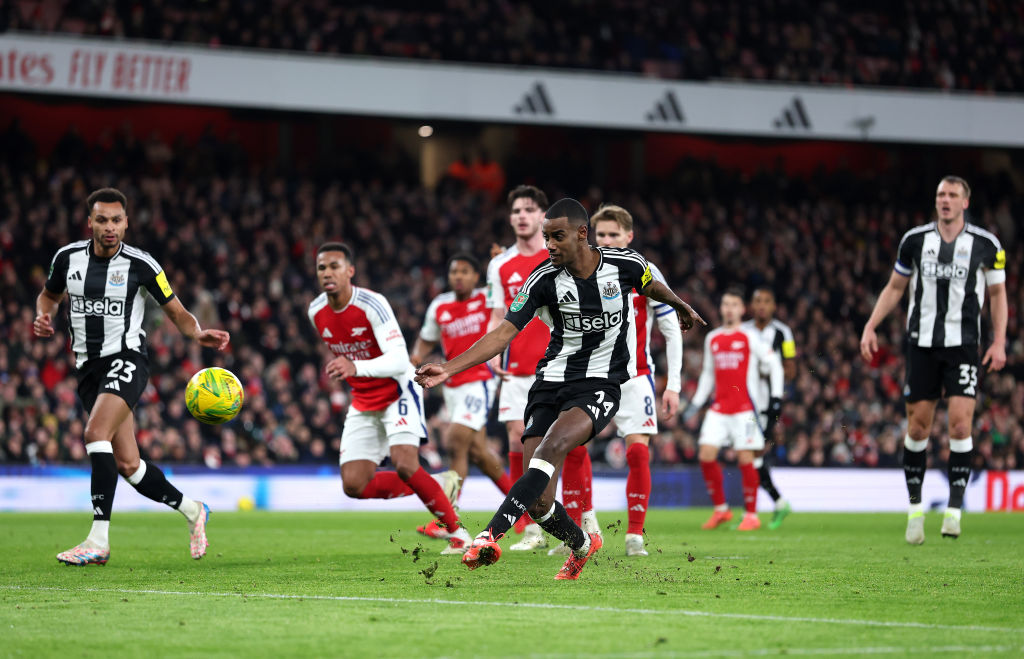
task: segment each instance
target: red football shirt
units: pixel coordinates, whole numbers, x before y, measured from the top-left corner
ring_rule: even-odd
[[[548,260],[548,252],[542,249],[532,256],[523,256],[515,245],[490,261],[487,273],[487,306],[492,309],[496,308],[506,310],[515,298],[523,284],[536,267]],[[550,329],[540,318],[533,318],[512,341],[507,351],[505,359],[505,367],[512,375],[534,375],[539,361],[543,358],[550,339]]]
[[[490,312],[486,304],[486,294],[484,289],[475,289],[469,298],[463,301],[457,300],[454,292],[446,292],[436,297],[428,308],[420,335],[423,340],[433,342],[440,341],[446,359],[450,360],[461,354],[486,334]],[[450,387],[456,387],[463,384],[489,379],[494,376],[486,363],[477,365],[450,378],[445,384]]]

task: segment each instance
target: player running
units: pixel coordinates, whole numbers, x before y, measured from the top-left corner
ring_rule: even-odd
[[[905,540],[912,545],[924,543],[923,480],[927,466],[927,448],[938,398],[947,397],[950,453],[947,469],[950,493],[941,529],[942,536],[956,538],[961,534],[961,508],[971,468],[972,430],[978,383],[978,357],[981,340],[981,313],[987,288],[990,301],[993,338],[981,361],[990,372],[1002,370],[1006,362],[1005,348],[1008,313],[1004,249],[995,235],[964,220],[970,199],[970,188],[964,178],[946,175],[938,185],[935,202],[937,221],[906,231],[899,245],[894,270],[862,332],[860,346],[863,359],[870,361],[878,350],[876,327],[898,304],[909,283],[910,292],[907,325],[908,340],[904,394],[909,425],[904,442],[903,463],[910,504]]]
[[[660,408],[663,419],[672,418],[678,412],[683,350],[682,337],[677,318],[671,306],[651,300],[633,290],[628,294],[635,324],[637,341],[635,345],[636,375],[621,386],[621,404],[614,420],[619,431],[625,437],[627,462],[629,469],[626,484],[628,526],[625,538],[626,556],[646,556],[643,534],[651,487],[649,440],[658,430],[656,415],[656,395],[653,375],[654,365],[650,350],[651,330],[655,320],[666,342],[667,381]],[[623,207],[604,204],[590,219],[599,246],[626,248],[633,241],[633,217]],[[656,266],[649,264],[655,280],[668,285]]]
[[[343,243],[329,242],[319,247],[316,260],[317,278],[323,292],[309,304],[308,316],[317,333],[337,357],[328,362],[325,369],[328,376],[339,381],[347,381],[352,391],[352,402],[343,426],[339,461],[343,489],[347,496],[360,499],[388,499],[416,494],[428,509],[447,528],[449,545],[441,554],[462,554],[472,539],[460,524],[452,503],[458,489],[458,479],[452,471],[439,474],[436,480],[420,466],[418,456],[420,440],[426,436],[422,406],[422,390],[414,381],[404,338],[389,303],[381,294],[351,285],[354,269],[351,250]],[[388,456],[396,471],[377,471],[377,465]]]
[[[755,289],[751,303],[752,318],[741,325],[750,330],[761,339],[763,343],[777,353],[782,360],[785,383],[793,381],[796,371],[796,351],[792,330],[785,324],[774,318],[776,303],[774,292],[769,286],[763,285]],[[753,460],[758,471],[761,487],[773,498],[774,510],[768,529],[776,530],[791,511],[790,503],[783,498],[772,481],[768,465],[765,459],[773,445],[772,432],[781,413],[781,399],[771,397],[767,370],[762,369],[754,400],[765,436],[766,449]]]
[[[509,307],[534,269],[549,260],[540,228],[549,202],[544,192],[533,186],[521,185],[509,192],[510,222],[516,237],[515,244],[492,259],[487,270],[488,306],[493,310],[487,331],[492,331],[502,323]],[[513,482],[522,476],[525,467],[522,440],[527,395],[534,382],[538,362],[542,359],[550,337],[550,330],[540,319],[533,319],[514,339],[508,347],[503,364],[496,357],[491,367],[502,379],[499,395],[498,421],[505,423],[509,442],[509,472]],[[589,532],[601,532],[592,509],[589,454],[585,447],[580,447],[572,453],[563,469],[563,499],[573,518]],[[523,538],[508,548],[513,551],[530,551],[548,546],[547,541],[540,527],[525,514],[516,527],[523,526]]]
[[[440,341],[446,359],[451,359],[462,353],[485,334],[490,314],[487,309],[485,289],[476,288],[480,275],[480,264],[472,255],[460,253],[449,259],[448,282],[451,290],[436,297],[428,307],[423,325],[409,360],[418,367]],[[491,479],[503,494],[507,494],[512,483],[501,462],[487,447],[485,428],[497,387],[496,379],[487,364],[480,364],[450,379],[442,391],[450,422],[446,434],[446,443],[451,454],[451,467],[462,480],[466,477],[470,459]],[[435,520],[417,528],[419,532],[434,538],[448,538],[448,531]]]
[[[441,364],[426,364],[417,369],[417,381],[427,387],[438,386],[453,376],[502,352],[536,315],[552,328],[551,338],[528,396],[523,440],[529,469],[514,485],[485,530],[478,535],[462,560],[471,569],[496,562],[502,555],[498,542],[527,510],[546,531],[567,544],[573,550],[555,579],[576,580],[587,561],[602,545],[602,537],[596,533],[585,533],[568,515],[562,505],[555,500],[556,473],[571,450],[586,443],[612,420],[619,405],[620,385],[635,374],[635,360],[630,345],[636,340],[627,291],[632,289],[675,308],[685,329],[702,319],[663,284],[654,280],[646,261],[633,250],[589,246],[589,218],[585,209],[575,200],[565,198],[548,208],[542,228],[549,258],[529,275],[501,324],[454,360]]]
[[[762,342],[754,332],[740,325],[745,310],[743,292],[737,288],[729,288],[722,296],[720,307],[723,325],[707,334],[704,349],[703,366],[697,389],[684,415],[685,420],[692,418],[714,392],[714,401],[704,417],[698,442],[701,470],[714,507],[712,515],[702,528],[713,529],[731,520],[732,515],[726,502],[721,465],[718,461],[718,453],[723,446],[730,445],[736,450],[741,477],[746,512],[738,528],[743,532],[760,528],[756,505],[759,476],[753,462],[756,454],[764,448],[764,437],[753,402],[753,394],[759,385],[762,370],[768,370],[771,399],[781,399],[783,387],[783,368],[779,356]]]
[[[195,560],[203,557],[207,550],[206,524],[211,511],[204,503],[192,500],[171,485],[158,465],[141,460],[135,435],[133,410],[148,383],[148,363],[143,326],[146,291],[154,298],[181,333],[205,347],[225,350],[231,338],[227,331],[204,329],[175,296],[162,267],[149,253],[122,242],[128,225],[127,200],[124,194],[110,187],[91,192],[86,202],[91,239],[74,242],[59,249],[53,259],[45,285],[37,299],[33,331],[37,337],[52,337],[55,331],[51,321],[66,293],[70,299],[69,316],[71,341],[79,377],[78,394],[89,417],[83,434],[91,464],[91,496],[94,518],[90,532],[84,542],[57,555],[58,561],[70,565],[107,564],[110,555],[109,528],[118,472],[142,495],[181,512],[190,528],[190,554]]]

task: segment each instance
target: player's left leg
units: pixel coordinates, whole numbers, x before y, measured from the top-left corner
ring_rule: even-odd
[[[965,491],[970,477],[973,440],[971,436],[976,399],[972,397],[955,395],[948,398],[950,449],[947,471],[950,491],[947,509],[945,513],[941,531],[943,537],[958,538],[961,531],[961,512]]]
[[[626,556],[648,556],[643,539],[644,527],[651,489],[651,479],[649,445],[650,435],[642,434],[630,434],[625,437],[627,463],[629,468],[626,485],[628,527],[625,539]]]
[[[760,529],[760,522],[756,510],[756,503],[759,480],[758,470],[753,465],[755,452],[751,450],[737,450],[737,459],[741,475],[745,509],[745,514],[737,530],[745,531]]]
[[[451,502],[439,483],[419,463],[419,438],[411,433],[400,433],[388,436],[390,447],[390,457],[398,475],[421,501],[424,505],[440,522],[448,532],[449,545],[442,553],[462,553],[472,540],[466,531],[461,525],[458,516]]]
[[[459,423],[450,423],[445,436],[445,442],[450,455],[450,468],[458,477],[458,490],[455,494],[456,501],[461,491],[461,485],[468,473],[469,453],[475,430]],[[441,539],[448,539],[450,534],[448,530],[436,516],[428,523],[417,527],[417,531],[429,537]]]
[[[587,497],[584,491],[588,484],[592,487],[592,477],[588,449],[584,446],[579,446],[569,451],[566,456],[561,471],[562,493],[562,503],[567,513],[576,525],[582,527],[584,509],[589,499],[592,518],[592,497]],[[572,550],[562,541],[548,551],[548,555],[568,555]]]
[[[765,437],[766,449],[760,452],[754,459],[754,465],[758,473],[761,488],[765,490],[773,500],[774,508],[771,522],[768,527],[773,530],[779,528],[783,520],[792,510],[788,501],[781,496],[772,479],[769,467],[769,460],[775,441],[769,437]]]
[[[134,432],[134,415],[130,414],[116,430],[112,443],[114,455],[119,473],[143,496],[177,510],[185,517],[190,529],[190,552],[193,559],[200,559],[205,555],[209,543],[206,534],[206,525],[210,512],[207,506],[184,495],[167,480],[165,475],[157,465],[141,460]]]

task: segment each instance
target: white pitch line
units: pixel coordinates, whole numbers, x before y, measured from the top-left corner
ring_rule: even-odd
[[[601,613],[702,617],[792,623],[826,624],[891,628],[907,628],[972,632],[1024,633],[1024,628],[998,627],[971,625],[950,625],[909,621],[889,621],[734,613],[675,609],[656,609],[624,608],[546,603],[478,601],[376,597],[227,592],[179,591],[148,589],[96,588],[91,587],[78,589],[35,586],[0,585],[0,590],[82,593],[102,593],[228,598],[247,598],[381,603],[533,608],[552,610],[568,610]]]

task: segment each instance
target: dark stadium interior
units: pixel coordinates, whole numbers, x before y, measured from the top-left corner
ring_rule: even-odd
[[[537,0],[496,3],[453,0],[435,3],[404,1],[338,3],[225,0],[210,3],[35,0],[0,5],[0,30],[67,33],[212,46],[275,49],[332,54],[614,71],[685,80],[738,79],[842,85],[871,85],[1020,93],[1024,87],[1024,6],[1011,0],[907,0],[897,3],[876,0],[773,0],[677,3],[633,0],[552,2]]]
[[[75,393],[74,363],[63,342],[32,340],[33,303],[55,247],[85,235],[84,197],[91,189],[110,184],[125,190],[130,200],[127,242],[147,249],[166,267],[175,290],[203,324],[232,331],[232,349],[223,356],[188,343],[157,313],[148,314],[152,381],[137,411],[138,439],[145,456],[159,461],[235,465],[311,462],[335,464],[346,396],[323,376],[321,347],[306,318],[306,304],[316,294],[312,265],[315,248],[324,239],[343,238],[356,249],[357,281],[388,296],[411,345],[431,297],[444,289],[444,262],[453,252],[468,250],[486,259],[491,242],[510,243],[506,210],[486,185],[474,186],[452,169],[438,173],[436,187],[423,185],[418,143],[402,137],[413,130],[400,122],[144,105],[54,103],[7,95],[0,110],[0,278],[4,292],[0,318],[0,461],[47,464],[84,461],[83,417]],[[512,146],[498,160],[507,184],[531,180],[555,197],[578,195],[592,211],[603,201],[617,202],[632,210],[639,228],[635,245],[664,271],[670,283],[714,324],[716,297],[730,283],[775,285],[782,319],[795,329],[799,368],[778,432],[778,463],[805,466],[898,466],[902,440],[902,312],[888,319],[883,353],[869,366],[858,357],[858,333],[891,269],[896,244],[904,230],[929,218],[935,181],[949,171],[967,171],[973,188],[971,220],[998,233],[1012,265],[1024,262],[1024,244],[1013,218],[1022,215],[1017,151],[744,140],[509,127]],[[1024,462],[1024,294],[1016,267],[1007,268],[1010,314],[1007,370],[986,378],[976,423],[977,464],[1010,469]],[[240,419],[218,431],[190,419],[180,394],[191,373],[214,363],[239,373],[248,394]],[[654,441],[657,464],[695,462],[695,428],[668,423]],[[692,393],[699,370],[701,334],[686,337],[684,397]],[[947,448],[944,414],[936,416],[931,462],[944,465]],[[465,145],[479,137],[472,128],[438,126]],[[160,130],[168,113],[175,115],[176,128]],[[316,148],[323,137],[346,148]],[[436,443],[441,420],[435,417],[431,431]],[[45,129],[54,121],[67,128],[59,132]],[[642,154],[625,167],[626,154]],[[594,459],[605,457],[595,442]]]

